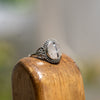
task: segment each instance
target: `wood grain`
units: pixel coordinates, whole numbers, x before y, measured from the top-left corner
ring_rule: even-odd
[[[30,57],[27,57],[20,60],[14,68],[12,75],[12,86],[13,100],[85,100],[84,88],[83,83],[82,77],[79,69],[73,60],[67,56],[63,54],[61,60],[59,64],[51,64],[45,61]]]

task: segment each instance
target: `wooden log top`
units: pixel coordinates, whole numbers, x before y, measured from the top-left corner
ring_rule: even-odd
[[[83,83],[82,77],[79,69],[73,60],[64,54],[63,53],[61,60],[59,64],[51,64],[45,61],[38,59],[30,57],[26,57],[20,60],[15,67],[13,71],[12,78],[12,84],[13,96],[13,100],[85,100],[84,88]]]

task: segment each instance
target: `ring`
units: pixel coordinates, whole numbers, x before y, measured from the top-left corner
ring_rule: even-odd
[[[43,46],[38,49],[37,50],[33,55],[32,53],[30,57],[33,57],[41,59],[53,64],[55,64],[59,63],[61,58],[61,54],[60,47],[56,40],[50,39],[46,41],[43,45]]]

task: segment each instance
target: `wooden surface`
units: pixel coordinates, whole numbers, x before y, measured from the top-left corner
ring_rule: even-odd
[[[78,68],[73,60],[67,56],[63,54],[61,59],[60,63],[55,65],[53,64],[51,64],[45,61],[30,57],[27,57],[20,60],[15,67],[13,71],[12,78],[12,88],[13,100],[85,100],[85,98],[83,82],[81,74],[79,68]]]

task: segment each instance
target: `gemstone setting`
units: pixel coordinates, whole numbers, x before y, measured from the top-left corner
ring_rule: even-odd
[[[61,55],[60,47],[56,40],[48,40],[47,43],[48,41],[47,48],[47,53],[48,57],[54,60],[59,59],[60,59]]]
[[[46,41],[43,45],[43,46],[38,49],[36,49],[38,50],[29,57],[33,57],[41,59],[53,64],[58,64],[60,61],[62,53],[61,53],[59,44],[58,44],[56,40],[50,39]]]

